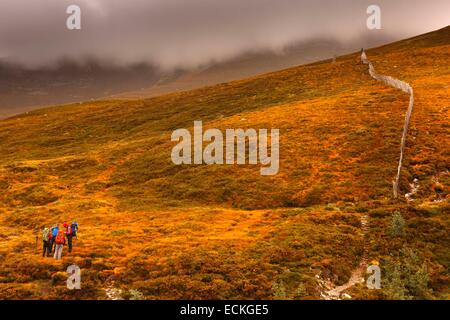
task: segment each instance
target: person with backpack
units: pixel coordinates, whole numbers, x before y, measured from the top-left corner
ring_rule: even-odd
[[[42,230],[43,248],[43,257],[49,256],[51,253],[51,240],[50,242],[51,233],[49,229],[50,228],[44,227],[43,232]]]
[[[79,227],[78,223],[75,221],[74,220],[71,224],[72,233],[75,238],[77,236],[77,232]]]
[[[72,250],[72,241],[73,237],[71,225],[68,224],[70,223],[65,222],[63,225],[65,231],[65,235],[67,238],[68,248],[70,254]]]
[[[63,248],[63,247],[65,243],[65,234],[64,230],[60,229],[57,234],[55,238],[55,248],[54,259],[58,260],[61,259]]]
[[[50,251],[50,255],[53,251],[54,252],[56,246],[55,239],[58,233],[59,229],[58,225],[56,223],[51,229],[51,236]]]
[[[72,243],[73,237],[76,237],[77,235],[78,227],[78,223],[75,221],[74,221],[69,225],[67,224],[66,230],[67,228],[66,234],[68,241],[68,245],[69,253],[73,252],[72,251]]]

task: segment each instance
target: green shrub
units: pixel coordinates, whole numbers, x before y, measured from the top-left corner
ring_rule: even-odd
[[[400,212],[395,212],[392,217],[391,225],[390,225],[389,229],[389,233],[392,237],[396,237],[403,236],[404,234],[405,221],[402,216]]]
[[[431,290],[428,286],[430,281],[427,266],[413,249],[405,247],[401,250],[398,258],[387,262],[387,267],[385,267],[382,288],[388,299],[397,300],[422,299],[429,299],[431,296]]]
[[[400,267],[396,265],[392,265],[386,268],[384,285],[384,291],[388,299],[393,300],[407,300],[408,298],[407,293],[404,282],[402,278]]]

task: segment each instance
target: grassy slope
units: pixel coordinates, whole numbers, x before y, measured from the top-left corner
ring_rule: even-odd
[[[429,265],[434,296],[448,296],[449,237],[448,200],[436,205],[435,178],[443,185],[443,198],[449,193],[449,135],[449,89],[450,28],[435,33],[369,51],[368,55],[379,72],[394,76],[411,83],[416,92],[416,107],[407,148],[402,190],[407,193],[409,182],[418,177],[421,185],[417,200],[411,205],[391,200],[391,182],[395,173],[407,95],[373,80],[354,54],[339,58],[335,64],[327,61],[188,92],[135,101],[106,101],[43,109],[0,122],[0,238],[0,297],[72,297],[85,298],[104,297],[105,281],[115,279],[117,287],[140,289],[148,298],[270,298],[280,296],[280,284],[286,286],[286,296],[292,298],[314,298],[321,294],[314,277],[320,271],[340,285],[347,280],[364,250],[358,217],[365,211],[370,215],[370,258],[381,260],[405,244],[415,248]],[[281,134],[280,173],[273,177],[261,177],[258,166],[175,166],[170,162],[170,134],[175,128],[191,128],[194,120],[203,120],[205,128],[279,128]],[[32,231],[34,227],[74,218],[79,221],[82,228],[73,257],[67,257],[60,263],[37,256]],[[83,291],[75,293],[65,291],[61,270],[73,261],[83,268]],[[401,240],[393,240],[386,236],[386,227],[393,211],[401,211],[407,221],[407,235]],[[355,288],[356,297],[385,298],[384,293],[371,293]]]

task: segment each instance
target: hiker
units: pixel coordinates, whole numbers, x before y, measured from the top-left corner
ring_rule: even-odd
[[[51,242],[50,253],[54,252],[56,246],[55,239],[58,233],[59,229],[58,225],[56,223],[51,229],[52,239],[51,237]]]
[[[69,254],[70,253],[72,252],[72,240],[74,236],[74,229],[72,228],[72,224],[69,225],[66,221],[63,225],[65,229],[65,234],[67,238]],[[76,231],[75,229],[75,233],[76,235]]]
[[[45,226],[42,232],[43,244],[43,257],[49,256],[51,253],[51,243],[50,239],[51,235],[51,231],[46,227]]]
[[[79,227],[78,223],[75,221],[74,220],[71,224],[72,233],[75,238],[77,236],[77,232]]]
[[[55,238],[55,246],[54,259],[58,260],[61,259],[63,247],[65,243],[65,233],[62,229],[60,230],[59,230]]]
[[[69,249],[69,254],[72,250],[72,239],[73,237],[77,237],[77,233],[79,226],[77,222],[75,221],[73,221],[70,225],[70,238],[68,237],[69,241],[68,239]]]

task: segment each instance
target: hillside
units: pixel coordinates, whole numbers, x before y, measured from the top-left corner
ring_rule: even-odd
[[[401,294],[418,298],[449,297],[449,261],[450,126],[450,27],[432,33],[367,51],[378,72],[409,82],[414,87],[416,102],[408,139],[400,189],[402,194],[410,192],[410,184],[417,178],[420,186],[412,202],[392,199],[392,180],[395,176],[405,111],[409,96],[372,79],[356,53],[329,60],[214,86],[142,100],[109,100],[42,109],[0,121],[0,277],[0,298],[107,298],[104,289],[112,287],[122,290],[122,297],[128,298],[134,288],[150,299],[172,298],[231,299],[281,298],[304,299],[320,298],[322,290],[318,277],[340,286],[348,281],[362,257],[379,261],[386,278],[382,291],[368,291],[361,283],[348,290],[353,298],[389,299]],[[259,175],[259,166],[174,166],[170,158],[172,130],[192,127],[194,120],[202,120],[205,128],[280,128],[280,174],[269,177]],[[36,248],[35,235],[42,226],[73,219],[80,223],[80,237],[76,240],[74,253],[60,262],[41,258]],[[64,267],[74,262],[83,269],[83,290],[73,293],[65,289]],[[423,280],[422,262],[426,264],[429,281],[413,287],[405,274],[397,283],[394,263]],[[393,212],[400,212],[406,221],[403,237],[389,237],[388,230]],[[367,232],[361,226],[361,217],[368,218]]]

